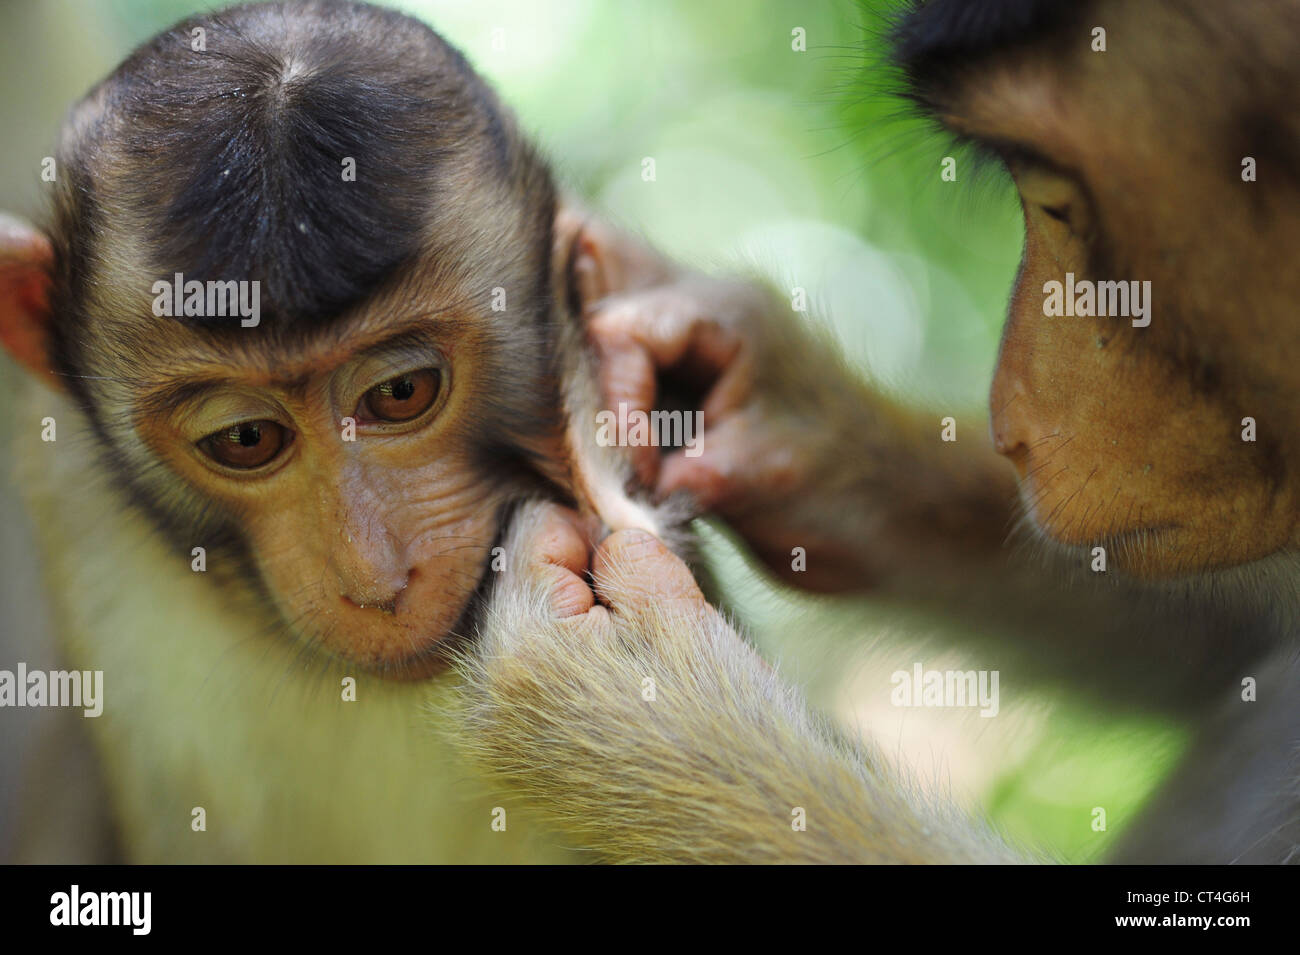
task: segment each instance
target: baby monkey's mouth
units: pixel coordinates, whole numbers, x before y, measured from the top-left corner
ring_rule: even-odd
[[[498,576],[494,568],[500,566],[501,543],[509,524],[499,521],[496,533],[482,555],[478,567],[478,577],[475,587],[465,598],[460,612],[453,622],[439,633],[426,633],[416,638],[418,645],[412,652],[394,659],[372,662],[367,668],[377,675],[398,682],[415,682],[436,678],[449,670],[457,654],[471,645],[479,632],[491,590]]]
[[[481,561],[477,585],[468,597],[458,619],[425,654],[439,661],[442,667],[434,672],[441,672],[449,666],[455,655],[471,645],[478,635],[491,591],[502,569],[505,551],[504,544],[520,502],[513,502],[501,508],[502,512],[498,517],[496,533]]]
[[[384,678],[402,682],[421,681],[439,676],[449,670],[458,655],[473,645],[479,633],[493,589],[505,568],[507,559],[506,542],[519,510],[528,499],[538,497],[549,497],[571,506],[572,502],[567,493],[558,488],[550,488],[551,493],[521,496],[508,501],[498,508],[495,532],[479,558],[476,586],[468,595],[456,620],[440,633],[425,635],[419,648],[407,655],[370,666],[371,671]]]

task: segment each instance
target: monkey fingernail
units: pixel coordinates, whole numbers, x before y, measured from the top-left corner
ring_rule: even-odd
[[[703,596],[688,566],[660,540],[647,532],[638,530],[624,530],[611,535],[598,549],[593,562],[593,573],[602,596],[618,611],[621,601],[651,600],[661,604],[703,602]]]
[[[656,496],[661,499],[681,491],[691,492],[700,508],[711,509],[726,496],[729,485],[728,477],[718,469],[714,460],[707,464],[687,458],[682,452],[675,452],[665,458],[655,489]]]

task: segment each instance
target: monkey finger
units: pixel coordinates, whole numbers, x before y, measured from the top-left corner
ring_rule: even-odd
[[[639,605],[649,602],[666,609],[676,608],[687,609],[707,606],[703,594],[686,564],[653,535],[641,530],[624,530],[611,535],[597,548],[593,561],[593,575],[600,598],[617,613],[637,610]]]
[[[587,527],[584,517],[575,511],[555,504],[547,504],[525,541],[531,563],[538,565],[543,564],[559,566],[577,574],[585,573],[589,565],[590,548]]]
[[[584,579],[567,568],[557,565],[548,565],[539,570],[539,579],[546,587],[548,607],[556,618],[568,618],[584,614],[593,609],[596,604],[595,596]]]
[[[588,333],[593,340],[618,344],[636,342],[645,348],[658,371],[684,364],[698,373],[718,375],[729,365],[739,352],[742,340],[738,330],[710,315],[708,303],[700,299],[687,281],[641,293],[612,296],[593,305],[587,326]]]
[[[615,631],[613,618],[608,609],[597,602],[585,612],[581,612],[568,616],[560,616],[559,623],[564,632],[583,644],[603,640],[608,641],[614,639]]]
[[[753,349],[742,343],[735,356],[706,396],[702,410],[706,427],[720,421],[727,414],[743,407],[752,395],[756,373],[756,364]]]
[[[699,446],[700,454],[688,457],[685,449],[679,449],[663,457],[655,490],[660,499],[681,490],[691,493],[700,507],[706,510],[717,509],[728,497],[744,491],[736,484],[749,458],[748,446],[751,442],[744,423],[734,415],[725,418],[705,431]]]
[[[800,442],[798,433],[767,422],[761,409],[750,407],[740,412],[724,415],[703,434],[696,456],[687,455],[687,449],[678,449],[662,459],[656,493],[661,498],[678,491],[689,491],[701,507],[726,512],[751,503],[748,499],[758,494],[769,499],[776,499],[799,492],[808,483],[811,458]]]
[[[589,531],[583,517],[574,511],[554,504],[546,504],[522,518],[528,523],[517,542],[527,577],[547,594],[549,606],[557,617],[568,617],[584,613],[594,605],[594,597],[585,580],[590,558]]]

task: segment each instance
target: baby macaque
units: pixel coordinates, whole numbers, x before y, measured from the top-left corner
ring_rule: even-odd
[[[46,232],[11,226],[6,235],[5,342],[44,383],[67,392],[92,422],[108,470],[181,555],[203,547],[214,586],[247,595],[284,624],[285,637],[396,678],[433,673],[449,635],[469,633],[492,576],[492,551],[519,502],[540,497],[596,509],[615,523],[664,529],[623,494],[617,453],[596,450],[590,413],[578,428],[566,426],[566,401],[591,400],[581,330],[574,325],[575,273],[590,269],[591,244],[575,211],[557,225],[556,192],[547,168],[506,111],[459,54],[424,25],[395,13],[355,4],[291,3],[241,7],[180,24],[144,45],[73,110],[58,152],[53,221]]]
[[[636,526],[677,541],[682,508],[649,507],[624,493],[630,471],[621,451],[597,443],[598,390],[579,312],[619,262],[626,284],[656,281],[660,260],[612,229],[589,233],[578,207],[560,203],[549,171],[507,110],[456,50],[416,19],[362,3],[292,2],[248,5],[185,20],[143,45],[70,111],[57,150],[50,212],[39,229],[6,217],[0,230],[0,341],[43,387],[26,395],[18,450],[66,655],[79,666],[105,671],[104,715],[94,728],[127,857],[157,861],[405,858],[480,859],[553,858],[553,851],[493,837],[484,812],[483,846],[467,835],[414,838],[473,787],[419,716],[422,699],[448,684],[448,656],[547,575],[541,566],[527,580],[503,572],[540,512],[562,507],[588,530]],[[218,840],[186,840],[184,821],[197,806],[225,807]],[[379,792],[340,779],[410,779]],[[373,819],[370,839],[349,835],[359,813]],[[48,418],[57,440],[38,440]]]

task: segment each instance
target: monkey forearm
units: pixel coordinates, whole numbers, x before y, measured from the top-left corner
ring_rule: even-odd
[[[704,435],[702,454],[694,463],[681,456],[669,464],[670,486],[686,486],[731,525],[778,575],[801,587],[826,592],[905,590],[919,575],[948,567],[984,566],[999,559],[1018,504],[1014,470],[994,453],[983,414],[958,415],[955,440],[945,440],[944,414],[905,408],[885,398],[844,361],[843,349],[822,325],[801,320],[770,290],[741,286],[748,297],[746,339],[753,361],[739,361],[753,395],[744,406],[724,413]],[[806,567],[791,568],[794,547],[808,557]],[[739,391],[733,382],[718,388],[727,395]]]
[[[472,656],[463,659],[459,744],[603,859],[626,862],[1010,862],[1017,858],[989,829],[927,799],[886,761],[843,740],[772,671],[714,610],[669,610],[661,603],[634,605],[612,598],[612,630],[596,634],[585,623],[551,617],[542,594],[502,584],[493,599],[493,613]]]

